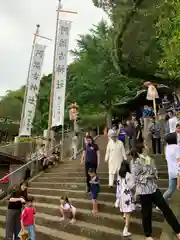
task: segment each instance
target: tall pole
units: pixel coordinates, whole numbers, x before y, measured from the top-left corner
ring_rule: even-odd
[[[24,117],[25,109],[26,101],[28,86],[29,80],[29,76],[30,74],[32,61],[33,55],[34,50],[37,37],[38,37],[40,25],[39,24],[35,26],[38,28],[36,28],[36,32],[35,32],[33,41],[32,45],[32,49],[30,59],[28,70],[27,81],[25,88],[24,98],[22,107],[21,116],[19,131],[19,135],[22,128]]]
[[[56,58],[57,43],[58,35],[59,18],[61,6],[61,0],[59,0],[57,14],[56,25],[55,40],[54,47],[54,51],[53,68],[52,76],[51,89],[50,96],[49,111],[48,128],[48,132],[50,132],[52,123],[52,116],[53,112],[52,114],[53,105],[54,91],[55,76]]]

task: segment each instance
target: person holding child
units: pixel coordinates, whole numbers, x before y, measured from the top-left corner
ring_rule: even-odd
[[[180,239],[180,225],[177,220],[174,214],[168,205],[163,197],[163,196],[157,185],[157,178],[158,180],[157,170],[153,161],[149,156],[142,154],[138,155],[138,154],[135,149],[133,155],[136,155],[136,161],[133,163],[131,171],[132,176],[135,180],[136,192],[140,197],[140,201],[142,210],[142,223],[146,240],[153,240],[152,235],[152,205],[154,204],[162,211],[165,218],[168,223],[172,228],[176,234],[177,239]]]
[[[29,195],[25,205],[24,209],[21,214],[21,227],[22,235],[25,229],[28,233],[28,239],[33,240],[37,239],[36,238],[35,231],[35,209],[33,205],[34,199],[34,197],[30,196]]]
[[[10,195],[9,200],[7,213],[6,218],[6,231],[5,240],[18,240],[19,238],[18,236],[21,229],[21,224],[20,220],[21,212],[22,207],[25,203],[27,199],[27,189],[28,185],[27,182],[23,182],[19,185],[21,186],[14,186]]]
[[[93,168],[95,172],[96,172],[98,165],[99,167],[100,161],[100,153],[98,145],[96,144],[91,136],[86,136],[86,145],[84,147],[83,153],[82,155],[81,164],[84,164],[85,168],[86,179],[87,189],[87,193],[89,193],[91,192],[90,183],[90,177],[88,173],[89,169],[92,168]]]
[[[120,178],[117,182],[116,196],[116,200],[115,207],[120,207],[120,211],[124,214],[125,222],[125,224],[123,232],[123,236],[126,237],[131,236],[131,234],[129,231],[130,222],[131,212],[133,212],[135,210],[135,206],[133,198],[133,193],[132,191],[135,186],[135,182],[131,174],[129,163],[127,161],[123,161],[121,165],[121,167],[119,173]]]
[[[92,202],[93,207],[92,212],[95,215],[98,211],[98,206],[97,201],[98,195],[100,191],[100,186],[99,177],[97,175],[95,170],[93,169],[89,169],[88,174],[90,175],[91,179],[90,183],[91,185]]]
[[[61,196],[60,203],[60,212],[61,216],[60,221],[64,221],[66,219],[71,219],[70,222],[72,224],[76,222],[76,209],[70,202],[67,196],[63,196],[62,198]]]

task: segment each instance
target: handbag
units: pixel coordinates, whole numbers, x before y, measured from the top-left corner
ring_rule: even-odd
[[[22,228],[19,234],[20,239],[23,240],[28,240],[29,235],[27,230],[23,229]]]

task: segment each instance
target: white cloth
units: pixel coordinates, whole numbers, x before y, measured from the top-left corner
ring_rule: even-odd
[[[75,135],[72,139],[72,146],[73,154],[73,158],[76,159],[78,150],[78,137],[76,136]]]
[[[127,173],[125,178],[121,178],[118,183],[117,185],[116,194],[116,201],[115,205],[117,206],[118,202],[119,202],[120,211],[124,213],[128,213],[134,211],[135,209],[135,205],[133,199],[133,195],[131,190],[135,185],[135,181],[133,180],[133,176],[129,173]]]
[[[116,174],[110,174],[109,175],[109,186],[113,186],[114,185],[115,175],[116,175],[116,180],[119,180],[119,171],[117,171]]]
[[[105,158],[105,162],[108,162],[109,172],[109,174],[114,174],[118,172],[121,166],[122,161],[127,159],[123,143],[119,140],[113,141],[112,139],[108,142],[107,146]]]
[[[60,205],[61,209],[65,210],[67,210],[65,211],[70,210],[71,212],[76,211],[76,208],[72,205],[68,203],[64,203],[66,204],[62,204]]]
[[[72,148],[77,148],[78,142],[78,137],[77,136],[73,136],[72,139]]]
[[[167,145],[165,149],[165,156],[167,161],[168,169],[168,174],[170,179],[175,178],[177,178],[177,163],[176,158],[177,160],[179,152],[178,150],[179,146],[175,144],[171,144],[173,145]]]
[[[156,86],[150,85],[148,88],[147,93],[147,97],[145,97],[149,100],[151,100],[159,98],[157,90],[155,87]]]
[[[178,122],[177,117],[173,116],[175,117],[170,118],[169,121],[169,127],[170,133],[172,133],[176,131],[176,126]]]

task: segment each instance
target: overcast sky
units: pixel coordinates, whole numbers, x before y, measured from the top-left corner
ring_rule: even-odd
[[[0,0],[0,28],[1,32],[0,41],[0,96],[4,95],[7,90],[14,90],[26,83],[27,72],[32,44],[33,34],[36,29],[36,24],[41,24],[40,34],[54,39],[55,32],[56,12],[58,1],[56,0]],[[98,9],[93,6],[92,0],[63,0],[63,8],[68,10],[77,11],[79,15],[67,15],[61,14],[63,19],[73,20],[70,41],[70,49],[76,48],[76,39],[79,34],[86,34],[92,25],[98,23],[102,18],[106,20],[108,19],[101,9]],[[52,70],[52,65],[54,42],[42,41],[40,41],[48,46],[46,52],[43,68],[43,74],[49,74]],[[70,56],[68,61],[71,61]]]

